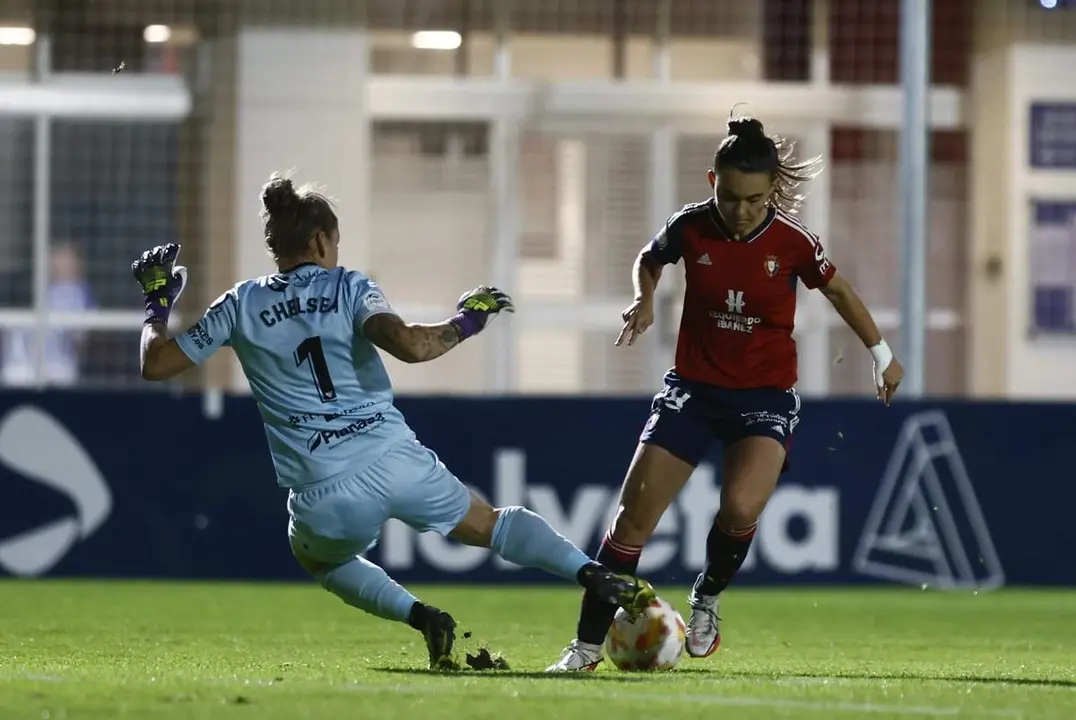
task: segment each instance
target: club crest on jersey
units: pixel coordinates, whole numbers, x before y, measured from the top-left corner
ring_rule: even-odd
[[[764,265],[765,270],[768,276],[772,278],[776,275],[779,270],[780,266],[777,256],[770,255],[766,257]]]

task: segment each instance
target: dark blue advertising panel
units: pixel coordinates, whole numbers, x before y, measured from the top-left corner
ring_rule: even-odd
[[[889,408],[866,401],[807,401],[795,434],[790,465],[768,507],[739,583],[899,583],[943,589],[991,588],[1007,584],[1076,585],[1076,471],[1071,463],[1076,404],[901,403]],[[0,572],[10,575],[287,580],[304,578],[286,547],[286,491],[277,489],[257,409],[250,398],[229,398],[219,418],[206,418],[200,398],[144,394],[10,393],[0,396],[0,479],[6,500],[0,508]],[[649,399],[403,399],[398,404],[419,436],[462,479],[496,505],[527,505],[579,545],[593,553],[613,513],[618,487],[649,409]],[[369,555],[402,582],[531,582],[551,579],[541,573],[506,565],[483,550],[460,546],[433,534],[419,535],[393,520]],[[705,562],[705,538],[720,501],[721,452],[716,446],[664,517],[642,557],[640,572],[660,583],[689,582]]]

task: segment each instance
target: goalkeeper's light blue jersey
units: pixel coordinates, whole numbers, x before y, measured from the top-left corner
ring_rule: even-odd
[[[223,345],[231,346],[239,359],[261,413],[280,486],[292,488],[360,473],[397,444],[415,437],[395,405],[390,379],[375,346],[361,335],[364,322],[375,314],[394,312],[377,284],[361,273],[340,268],[328,270],[311,263],[280,273],[242,282],[218,298],[195,325],[176,338],[180,348],[195,364],[201,364]]]

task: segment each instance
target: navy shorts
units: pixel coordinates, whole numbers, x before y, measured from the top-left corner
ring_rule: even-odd
[[[640,437],[641,442],[656,445],[694,466],[704,458],[715,439],[726,446],[748,437],[771,437],[788,447],[799,418],[800,398],[794,389],[785,390],[776,388],[730,389],[684,380],[671,371],[665,375],[665,389],[654,397],[649,418]]]

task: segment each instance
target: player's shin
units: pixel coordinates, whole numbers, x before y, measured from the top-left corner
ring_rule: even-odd
[[[418,599],[389,577],[382,568],[361,557],[356,557],[350,561],[318,574],[317,578],[323,587],[339,597],[347,604],[380,617],[405,623],[409,622],[412,609]]]
[[[617,607],[607,602],[596,594],[588,591],[584,593],[577,631],[577,639],[585,644],[598,645],[604,642],[606,635],[616,613]],[[642,547],[626,545],[615,540],[607,533],[601,544],[595,561],[618,574],[635,575],[638,565]]]
[[[708,564],[704,572],[699,575],[694,586],[694,594],[701,596],[716,596],[726,589],[746,558],[757,528],[757,522],[746,528],[739,529],[727,527],[718,514],[707,538],[707,556]]]
[[[566,538],[553,529],[542,517],[520,506],[498,509],[498,517],[493,529],[490,547],[497,555],[510,562],[526,567],[534,567],[569,580],[576,580],[581,569],[590,563],[590,558]]]

